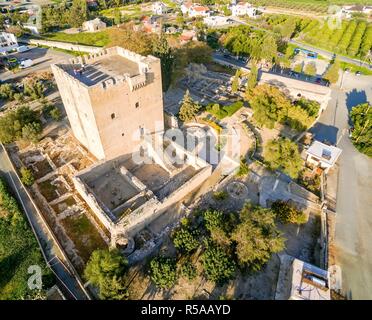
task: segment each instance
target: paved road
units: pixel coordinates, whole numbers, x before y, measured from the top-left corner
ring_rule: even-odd
[[[86,300],[87,298],[85,294],[82,290],[77,281],[71,274],[70,272],[62,261],[64,260],[63,256],[51,237],[33,205],[29,199],[27,194],[24,190],[22,185],[9,162],[9,161],[1,144],[0,147],[0,170],[3,174],[18,200],[32,225],[41,245],[46,258],[52,270],[56,276],[61,289],[67,297],[71,299]]]
[[[295,40],[290,40],[289,43],[296,45],[305,49],[308,50],[316,52],[321,55],[331,60],[334,54],[335,53],[322,49],[316,48],[312,46],[303,43]],[[349,63],[354,64],[359,66],[370,67],[371,65],[358,59],[355,59],[346,57],[339,55],[337,55],[338,60]]]
[[[33,66],[19,71],[17,73],[13,73],[9,71],[0,72],[0,79],[4,81],[8,80],[17,79],[21,79],[29,74],[33,72],[46,70],[50,70],[50,65],[62,62],[68,59],[73,57],[72,55],[62,52],[51,49],[45,48],[36,47],[32,47],[32,49],[26,52],[20,53],[13,53],[8,56],[14,56],[18,59],[29,59],[33,60]]]
[[[336,253],[336,263],[342,267],[343,286],[344,292],[350,299],[372,299],[372,199],[371,195],[372,187],[372,159],[358,152],[351,143],[348,137],[347,131],[349,127],[348,120],[348,113],[351,107],[360,103],[372,100],[372,77],[363,76],[357,77],[351,74],[345,74],[343,83],[344,90],[333,90],[332,99],[328,107],[313,130],[317,139],[322,140],[327,140],[334,143],[343,150],[339,160],[339,175],[337,191],[336,220],[336,233],[335,237]]]

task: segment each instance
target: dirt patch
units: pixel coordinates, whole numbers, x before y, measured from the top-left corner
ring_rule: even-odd
[[[85,215],[81,213],[80,214],[74,215],[67,217],[61,221],[61,223],[65,230],[68,236],[73,242],[75,247],[83,261],[87,262],[92,252],[97,249],[103,249],[108,247],[95,227]]]

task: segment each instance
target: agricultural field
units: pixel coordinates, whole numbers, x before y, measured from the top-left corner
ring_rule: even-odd
[[[268,6],[281,8],[292,9],[300,11],[308,12],[323,13],[327,13],[329,5],[341,5],[353,3],[354,4],[372,4],[372,0],[355,0],[351,1],[343,0],[253,0],[249,1],[256,5],[264,6]]]
[[[303,29],[300,35],[300,39],[307,43],[339,54],[364,59],[369,52],[372,46],[372,24],[368,23],[364,20],[358,20],[344,20],[341,25],[335,28],[332,27],[332,21],[329,23],[322,23],[319,21],[315,20],[308,25],[305,29]]]
[[[48,40],[58,41],[65,42],[69,42],[83,45],[102,46],[106,46],[109,42],[109,29],[103,31],[91,33],[84,33],[68,34],[63,32],[49,33],[42,36]]]

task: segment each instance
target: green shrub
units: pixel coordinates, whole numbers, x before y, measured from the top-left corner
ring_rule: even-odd
[[[21,180],[23,184],[27,186],[31,186],[34,182],[35,180],[33,174],[31,170],[24,167],[23,166],[20,170],[21,176]]]
[[[155,285],[159,288],[169,288],[173,286],[177,280],[177,272],[176,263],[174,259],[169,258],[161,256],[159,256],[150,261],[150,275],[151,279]]]
[[[276,216],[281,222],[285,224],[289,223],[296,224],[303,224],[307,222],[307,218],[306,214],[299,210],[294,207],[287,202],[282,201],[278,200],[273,203],[271,207]]]
[[[191,281],[191,280],[195,279],[197,275],[197,271],[195,266],[189,261],[188,261],[181,265],[180,270],[180,275],[184,277]]]
[[[216,200],[221,201],[226,200],[229,196],[229,194],[225,191],[218,191],[213,194],[213,198]]]
[[[197,236],[196,232],[192,231],[189,230],[185,228],[181,228],[173,233],[173,243],[176,249],[177,249],[182,252],[189,253],[195,250],[199,245],[199,243],[196,236]]]

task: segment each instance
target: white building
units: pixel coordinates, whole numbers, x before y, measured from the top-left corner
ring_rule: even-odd
[[[18,46],[18,44],[16,36],[13,34],[5,32],[0,32],[0,53],[5,53],[13,50],[17,48]]]
[[[342,150],[334,146],[328,145],[318,141],[314,141],[311,145],[306,151],[306,161],[309,163],[324,169],[326,173],[336,162],[341,154]]]
[[[204,17],[203,22],[209,27],[221,26],[233,23],[233,21],[227,17],[223,16],[207,16],[209,17]]]
[[[188,13],[189,17],[205,17],[210,16],[210,11],[208,7],[200,5],[200,4],[185,3],[181,5],[181,11],[184,15]]]
[[[163,2],[154,2],[152,6],[152,10],[154,14],[158,15],[162,15],[167,13],[169,9]]]
[[[329,273],[328,271],[319,268],[315,266],[294,258],[292,266],[292,278],[290,292],[289,296],[289,300],[330,300]]]
[[[93,32],[101,30],[106,28],[106,23],[105,23],[98,18],[95,18],[95,19],[88,21],[84,22],[82,26],[82,27],[84,31]]]
[[[350,6],[343,6],[341,10],[342,14],[348,18],[351,18],[353,13],[362,13],[367,15],[371,15],[372,13],[372,6],[353,5],[348,5]]]
[[[231,13],[232,11],[232,16],[242,16],[246,15],[250,17],[256,17],[258,14],[258,9],[254,7],[249,3],[244,2],[240,2],[236,4],[232,4],[230,7]]]

